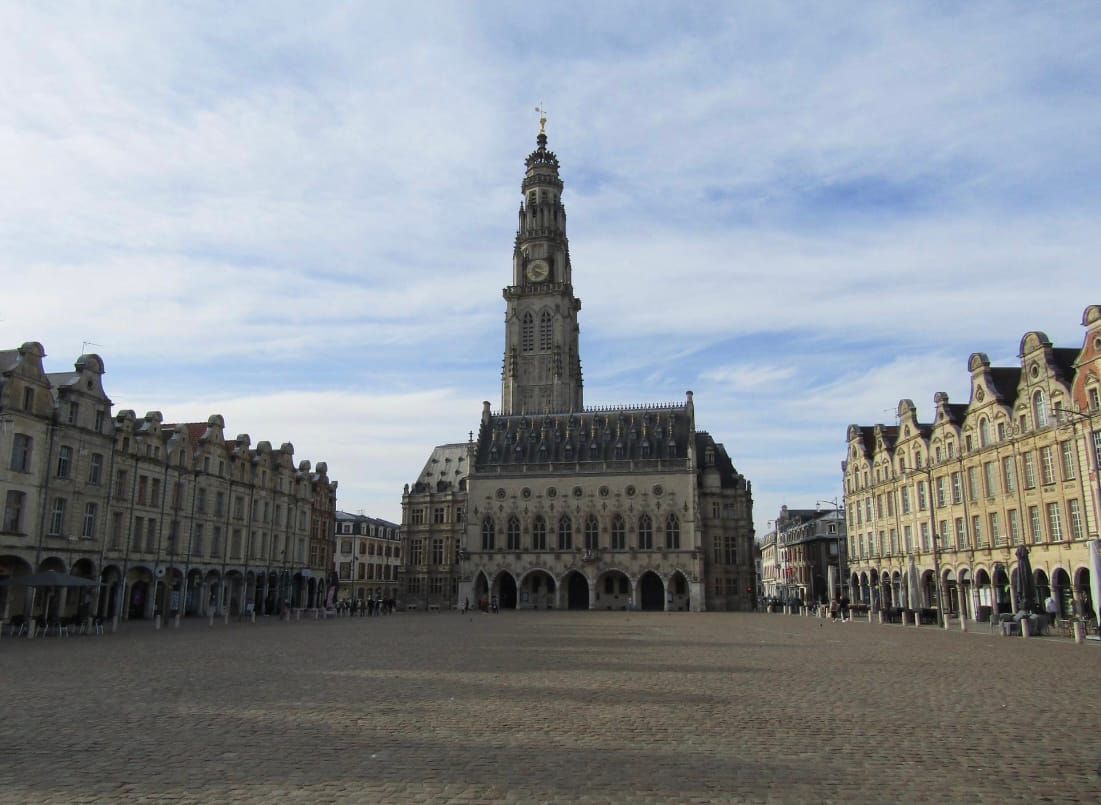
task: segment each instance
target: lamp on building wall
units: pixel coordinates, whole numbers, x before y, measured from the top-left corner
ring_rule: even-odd
[[[927,477],[927,497],[929,501],[929,516],[932,545],[931,544],[935,578],[935,586],[937,601],[937,613],[939,625],[945,626],[948,622],[948,614],[945,609],[942,589],[939,558],[938,539],[935,520],[936,498],[933,488],[932,467],[911,467],[904,474],[904,478],[908,480],[915,474],[921,474]]]

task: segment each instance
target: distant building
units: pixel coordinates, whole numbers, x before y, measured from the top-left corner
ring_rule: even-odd
[[[1099,572],[1096,547],[1101,489],[1101,371],[1101,306],[1087,306],[1082,322],[1087,331],[1082,348],[1055,348],[1043,332],[1027,332],[1020,342],[1019,366],[993,367],[984,353],[969,356],[970,398],[965,404],[953,404],[943,392],[935,394],[931,420],[922,422],[912,401],[899,401],[896,424],[849,425],[847,459],[842,463],[849,534],[850,585],[856,597],[878,607],[937,607],[937,575],[947,611],[980,621],[994,612],[1012,612],[1026,605],[1041,609],[1049,593],[1055,598],[1061,616],[1082,608],[1096,614]],[[1017,546],[1028,546],[1036,591],[1035,602],[1016,601]]]
[[[334,563],[338,588],[337,600],[393,599],[398,596],[400,575],[404,561],[399,524],[361,514],[352,514],[338,511],[335,515]]]
[[[849,593],[842,583],[847,574],[845,561],[846,524],[843,510],[789,509],[785,504],[761,543],[763,595],[784,602],[797,600],[806,603],[826,603]]]
[[[692,392],[680,403],[584,408],[578,318],[581,302],[574,294],[558,160],[540,130],[536,149],[527,158],[510,281],[504,289],[505,332],[499,413],[485,402],[478,431],[467,443],[437,447],[420,477],[403,494],[403,531],[409,543],[406,592],[409,599],[483,605],[496,600],[501,608],[750,610],[755,599],[751,485],[735,468],[723,445],[697,428]]]
[[[48,569],[101,582],[97,589],[26,590],[17,586],[0,587],[0,618],[6,621],[18,616],[137,618],[276,612],[282,602],[308,607],[323,598],[332,557],[330,520],[335,509],[336,482],[328,480],[326,464],[295,463],[290,442],[276,449],[264,440],[253,446],[247,433],[226,440],[222,416],[212,415],[206,422],[167,424],[156,410],[140,418],[127,409],[115,415],[101,382],[104,365],[99,355],[81,355],[71,372],[46,374],[43,369],[44,348],[35,341],[0,353],[0,448],[5,463],[0,468],[0,500],[4,504],[0,537],[0,576],[13,578]]]

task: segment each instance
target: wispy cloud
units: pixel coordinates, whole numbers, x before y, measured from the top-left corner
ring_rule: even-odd
[[[911,397],[927,413],[935,390],[964,394],[966,356],[977,349],[1011,362],[1023,331],[1043,328],[1058,344],[1078,344],[1080,310],[1101,297],[1092,269],[1101,241],[1095,222],[1101,207],[1101,71],[1095,55],[1101,21],[1089,6],[996,6],[619,3],[563,3],[538,13],[506,3],[372,4],[333,2],[138,7],[5,5],[0,10],[0,173],[1,334],[7,346],[40,339],[55,370],[70,364],[87,339],[103,346],[109,393],[121,408],[160,408],[170,420],[224,414],[230,428],[296,446],[300,458],[328,461],[344,506],[398,519],[400,494],[436,443],[463,440],[476,423],[483,398],[497,405],[503,342],[501,287],[508,282],[523,157],[534,145],[536,102],[547,103],[551,147],[561,156],[588,401],[604,403],[675,400],[694,389],[699,423],[725,442],[754,486],[760,522],[817,488],[837,495],[845,424],[889,420],[900,397]]]

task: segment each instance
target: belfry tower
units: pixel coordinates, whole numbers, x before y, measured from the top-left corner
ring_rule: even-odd
[[[573,294],[571,265],[569,257],[565,210],[561,202],[562,183],[557,156],[546,148],[545,117],[541,117],[536,149],[527,157],[513,258],[512,281],[502,292],[506,301],[505,346],[502,374],[501,413],[508,415],[532,415],[578,411],[582,410],[582,376],[578,345],[579,331],[577,315],[582,303]]]

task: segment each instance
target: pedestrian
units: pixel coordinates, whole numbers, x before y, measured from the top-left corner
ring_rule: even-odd
[[[840,599],[840,606],[841,622],[845,622],[847,620],[850,601],[846,595],[842,595]]]
[[[1052,594],[1049,594],[1045,601],[1045,609],[1048,616],[1050,626],[1054,627],[1058,613],[1058,606]]]

